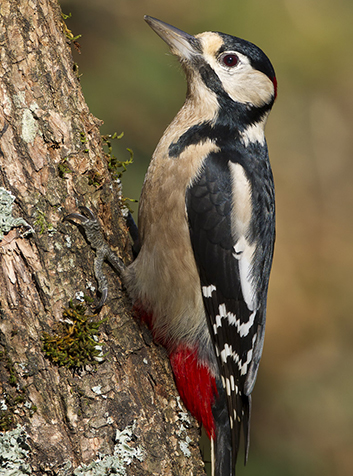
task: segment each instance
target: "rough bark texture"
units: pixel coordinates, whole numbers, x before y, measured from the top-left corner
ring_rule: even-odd
[[[55,365],[43,354],[43,332],[53,332],[70,300],[79,292],[96,297],[96,291],[92,290],[94,254],[78,229],[62,219],[69,213],[77,210],[78,205],[89,205],[104,221],[104,229],[110,243],[118,248],[124,260],[129,260],[129,240],[119,206],[119,185],[111,179],[101,144],[99,121],[90,114],[74,71],[70,49],[63,31],[61,13],[56,0],[2,0],[0,6],[0,184],[5,198],[17,197],[12,205],[7,203],[4,237],[0,244],[0,427],[0,461],[3,469],[9,465],[9,452],[1,453],[7,435],[12,436],[12,451],[18,452],[11,464],[22,460],[21,474],[104,474],[104,467],[123,475],[204,475],[198,447],[198,427],[180,406],[165,350],[153,343],[149,332],[131,317],[129,301],[117,276],[106,266],[110,287],[109,301],[96,319],[107,318],[98,331],[106,359],[96,366],[90,365],[79,372]],[[25,219],[36,231],[23,238],[24,226],[17,227],[12,217]],[[60,162],[71,171],[59,174]],[[77,467],[83,464],[90,465],[81,471]]]

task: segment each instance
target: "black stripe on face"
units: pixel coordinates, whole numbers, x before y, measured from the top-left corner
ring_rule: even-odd
[[[193,62],[193,66],[199,71],[201,78],[205,85],[213,92],[217,95],[217,99],[224,96],[230,100],[230,98],[223,88],[222,83],[218,76],[213,69],[201,56],[195,58]]]

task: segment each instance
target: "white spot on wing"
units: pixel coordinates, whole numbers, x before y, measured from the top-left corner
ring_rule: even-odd
[[[231,394],[230,382],[228,378],[226,378],[226,391],[228,396],[232,395]]]
[[[253,326],[256,314],[256,311],[254,311],[249,317],[249,318],[248,322],[240,324],[240,326],[238,326],[238,331],[241,337],[247,336],[252,326]]]
[[[233,351],[232,346],[230,346],[227,344],[225,344],[224,348],[220,353],[222,361],[225,363],[227,362],[227,359],[228,357],[233,355]]]
[[[237,322],[236,315],[230,312],[227,315],[228,319],[228,323],[231,325],[237,325]]]
[[[227,315],[227,310],[225,304],[221,304],[220,306],[219,304],[219,316],[222,317],[226,317]]]
[[[221,317],[224,317],[220,315],[217,315],[216,318],[216,325],[217,327],[221,327],[222,324]]]
[[[203,286],[202,289],[203,296],[206,298],[211,298],[212,296],[212,292],[216,290],[216,287],[213,285],[209,285],[211,286]]]
[[[248,367],[248,366],[251,362],[253,354],[253,349],[250,349],[247,353],[247,359],[242,365],[240,369],[241,375],[245,375],[247,373]]]

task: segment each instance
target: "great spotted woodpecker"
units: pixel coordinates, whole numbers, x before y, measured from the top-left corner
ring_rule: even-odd
[[[125,268],[121,261],[112,258],[99,233],[99,224],[86,208],[86,216],[73,214],[68,217],[78,219],[85,227],[88,238],[98,251],[96,269],[100,267],[105,257],[114,261],[135,304],[146,315],[155,337],[167,347],[178,390],[187,408],[204,426],[213,444],[214,465],[213,474],[220,476],[234,475],[242,426],[245,437],[245,463],[248,455],[251,397],[263,348],[267,294],[275,237],[275,209],[273,180],[264,133],[265,124],[276,97],[276,80],[274,70],[268,58],[258,47],[247,41],[218,32],[207,32],[193,36],[159,20],[146,16],[145,20],[179,58],[187,77],[187,94],[185,103],[162,137],[155,151],[145,178],[139,208],[139,253],[131,265]],[[107,295],[107,283],[101,283],[102,305]]]

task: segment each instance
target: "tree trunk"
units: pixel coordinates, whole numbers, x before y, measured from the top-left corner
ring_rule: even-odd
[[[108,303],[98,316],[86,317],[93,311],[84,312],[78,300],[88,300],[87,296],[96,297],[93,263],[94,254],[79,229],[62,219],[81,205],[87,205],[101,218],[108,241],[117,248],[126,263],[131,259],[129,238],[122,216],[119,183],[112,179],[102,146],[98,120],[91,115],[83,97],[56,0],[1,0],[0,9],[0,233],[4,237],[0,243],[0,416],[0,475],[16,467],[19,474],[68,475],[72,474],[185,475],[204,475],[198,444],[199,428],[180,404],[165,350],[153,343],[149,331],[132,318],[129,301],[117,275],[106,265],[110,291]],[[104,318],[104,323],[93,325]]]

